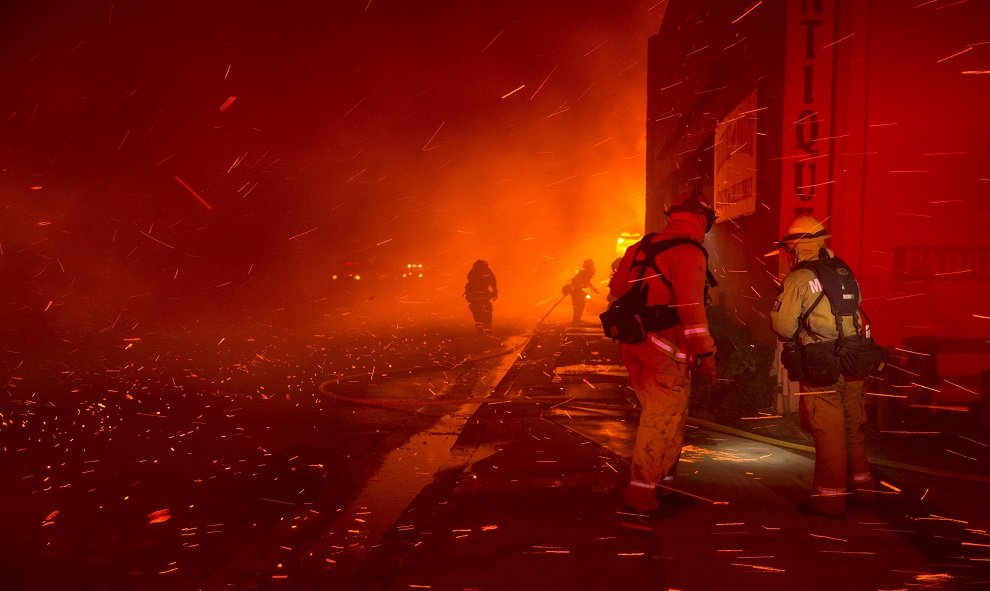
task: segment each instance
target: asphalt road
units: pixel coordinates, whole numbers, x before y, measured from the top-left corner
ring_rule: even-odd
[[[437,428],[457,435],[460,407],[431,405],[430,400],[488,395],[487,385],[510,352],[513,334],[479,335],[466,323],[384,326],[335,322],[298,329],[272,323],[226,329],[191,326],[169,332],[132,331],[74,336],[2,351],[5,383],[0,404],[0,587],[6,590],[190,589],[234,578],[243,564],[277,577],[296,545],[319,537],[359,495],[395,451]],[[348,403],[325,393],[424,402],[423,406],[386,407]],[[418,490],[416,471],[394,479],[392,484]],[[324,566],[335,563],[328,553],[317,558]],[[330,379],[334,384],[321,393],[319,386]]]

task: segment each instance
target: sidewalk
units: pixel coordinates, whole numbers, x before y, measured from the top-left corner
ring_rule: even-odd
[[[351,589],[515,589],[676,589],[686,591],[718,589],[884,590],[889,589],[990,589],[990,538],[980,526],[936,515],[918,513],[915,504],[891,493],[876,510],[854,507],[844,521],[834,521],[795,513],[794,506],[808,492],[813,469],[812,455],[722,433],[689,427],[678,473],[681,509],[671,518],[652,521],[623,513],[618,494],[628,475],[628,460],[637,418],[614,347],[596,328],[568,328],[558,325],[541,328],[492,394],[492,400],[477,411],[458,437],[451,463],[434,476],[352,578]],[[971,492],[977,500],[986,491],[976,487]]]

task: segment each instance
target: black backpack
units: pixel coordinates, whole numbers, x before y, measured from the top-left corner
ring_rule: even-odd
[[[604,334],[610,338],[629,344],[636,344],[646,340],[648,332],[654,332],[675,326],[681,322],[675,307],[668,305],[647,306],[649,286],[646,281],[646,270],[651,269],[667,286],[672,288],[670,281],[662,274],[656,263],[656,258],[661,252],[682,244],[690,244],[700,249],[705,255],[707,262],[708,252],[701,244],[688,238],[674,238],[653,243],[652,239],[657,233],[649,233],[641,239],[636,247],[646,255],[642,261],[634,261],[631,270],[639,269],[637,282],[628,291],[610,304],[607,310],[599,315]],[[708,279],[706,286],[706,305],[708,301],[707,290],[708,286],[717,286],[717,282],[711,272],[706,268]]]

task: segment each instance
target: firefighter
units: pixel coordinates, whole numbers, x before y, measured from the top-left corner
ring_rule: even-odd
[[[668,224],[659,234],[648,234],[639,242],[628,248],[609,284],[611,298],[619,298],[638,282],[647,284],[647,305],[652,307],[671,306],[678,314],[674,324],[659,330],[648,329],[646,340],[635,344],[620,343],[621,358],[629,373],[630,383],[641,406],[641,412],[633,452],[630,479],[622,494],[625,504],[640,513],[652,513],[660,507],[658,496],[669,490],[682,446],[691,384],[691,372],[698,373],[713,386],[716,380],[715,343],[710,334],[705,309],[708,273],[707,253],[700,245],[715,220],[714,211],[695,193],[685,193],[676,197],[666,213]],[[677,245],[662,250],[650,261],[645,245],[677,239]]]
[[[496,279],[486,260],[479,260],[475,261],[468,273],[463,295],[468,302],[476,327],[479,332],[486,332],[492,330],[493,301],[498,299],[498,291]]]
[[[583,263],[581,268],[566,284],[564,290],[565,294],[570,295],[572,303],[572,324],[582,324],[582,317],[586,302],[589,298],[585,290],[590,290],[597,294],[599,291],[592,282],[595,272],[595,267],[592,259],[586,259]]]
[[[811,500],[798,504],[798,511],[842,519],[846,511],[849,484],[856,499],[871,502],[875,494],[873,480],[866,455],[863,427],[866,422],[863,378],[842,374],[834,355],[836,340],[859,337],[862,318],[858,307],[860,298],[858,286],[845,264],[838,261],[846,271],[840,273],[848,276],[849,294],[838,298],[848,300],[852,315],[835,314],[835,303],[821,297],[831,291],[826,274],[815,272],[816,264],[836,260],[824,241],[832,236],[821,222],[809,215],[800,215],[793,220],[780,244],[788,256],[792,269],[785,277],[770,315],[772,329],[785,344],[785,354],[790,345],[804,362],[788,368],[791,379],[800,383],[799,409],[802,427],[813,435],[815,447],[815,468]],[[811,355],[812,348],[816,348],[823,354]]]

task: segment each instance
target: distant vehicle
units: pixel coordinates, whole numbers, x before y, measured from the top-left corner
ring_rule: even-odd
[[[404,279],[419,280],[425,277],[427,269],[422,263],[407,263],[401,270],[401,277]]]
[[[331,279],[335,281],[360,281],[362,277],[359,271],[359,263],[349,261],[343,263],[342,269],[338,272],[331,275]]]

